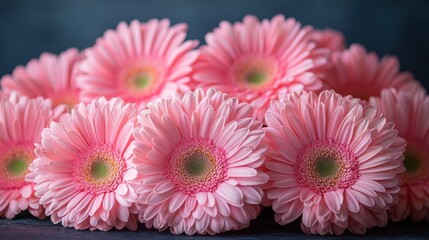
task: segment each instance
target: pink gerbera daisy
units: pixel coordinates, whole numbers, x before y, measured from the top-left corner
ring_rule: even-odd
[[[273,103],[266,114],[266,137],[269,144],[266,165],[273,187],[267,191],[268,198],[272,199],[276,222],[283,224],[287,224],[302,216],[301,227],[305,233],[320,234],[342,234],[346,228],[352,233],[363,234],[367,228],[386,225],[388,219],[386,210],[399,191],[399,173],[404,170],[402,164],[405,141],[397,135],[393,122],[388,122],[374,107],[361,103],[359,99],[344,97],[332,91],[323,91],[319,96],[314,93],[293,94]]]
[[[175,91],[184,91],[189,90],[188,83],[194,62],[197,57],[197,51],[191,51],[198,45],[197,41],[184,41],[186,34],[187,24],[179,24],[170,27],[169,19],[158,20],[154,19],[145,24],[134,19],[129,26],[123,22],[119,24],[116,30],[108,30],[103,37],[98,39],[96,45],[86,51],[86,57],[81,66],[81,73],[78,78],[78,83],[82,90],[82,100],[87,101],[103,96],[109,99],[113,97],[120,97],[127,102],[135,102],[143,106],[153,98],[165,96]]]
[[[43,130],[41,144],[36,144],[36,159],[31,166],[37,197],[40,197],[40,202],[46,209],[46,215],[51,215],[51,220],[55,223],[61,222],[65,226],[81,229],[100,230],[106,231],[113,228],[121,229],[125,227],[132,230],[137,229],[137,220],[135,204],[137,196],[129,182],[137,177],[137,171],[131,167],[131,160],[132,150],[130,146],[133,139],[131,132],[136,122],[137,110],[134,105],[126,104],[117,97],[108,101],[102,98],[93,101],[86,106],[82,103],[75,106],[71,113],[62,118],[60,122],[52,122],[50,127]]]
[[[400,175],[402,180],[400,185],[399,202],[393,205],[390,211],[390,218],[394,221],[400,221],[409,218],[413,221],[429,220],[429,120],[429,97],[422,91],[414,93],[410,92],[399,92],[392,89],[382,91],[380,98],[371,98],[370,103],[384,113],[387,119],[395,122],[395,126],[398,130],[400,136],[404,138],[408,143],[406,148],[404,164],[406,171]]]
[[[194,78],[196,86],[206,89],[210,87],[214,87],[254,106],[255,110],[254,115],[261,121],[271,99],[277,98],[279,93],[286,93],[303,89],[313,91],[322,88],[322,83],[319,79],[322,67],[326,65],[329,53],[328,49],[316,48],[316,44],[311,39],[312,27],[301,28],[301,24],[290,18],[285,20],[284,16],[278,15],[271,19],[260,22],[255,16],[246,16],[242,22],[232,24],[224,20],[213,32],[206,35],[207,45],[200,48],[201,54],[196,64]]]
[[[199,89],[195,92],[187,92],[184,96],[177,94],[171,99],[160,99],[147,105],[149,110],[144,110],[138,117],[141,127],[135,129],[134,134],[135,138],[134,161],[142,179],[137,186],[139,214],[140,221],[145,223],[148,228],[153,227],[161,231],[167,228],[174,234],[213,234],[247,227],[251,219],[255,219],[259,212],[262,193],[260,185],[266,182],[269,177],[258,168],[263,164],[263,158],[266,148],[261,142],[264,135],[261,123],[251,118],[252,107],[246,103],[239,103],[236,98],[229,98],[223,93],[210,89],[206,93]]]
[[[76,78],[80,56],[77,49],[69,49],[58,56],[48,53],[43,53],[40,58],[31,60],[25,67],[19,66],[14,70],[12,75],[7,75],[2,78],[1,83],[2,87],[6,94],[8,94],[12,91],[16,91],[21,94],[31,98],[35,98],[41,96],[52,100],[54,107],[63,104],[68,107],[71,107],[75,104],[79,103],[79,91],[76,85]]]
[[[48,126],[52,118],[51,103],[49,100],[43,100],[42,98],[30,99],[24,96],[20,96],[15,92],[11,92],[8,98],[4,97],[0,99],[0,217],[13,218],[22,211],[29,210],[32,215],[40,218],[44,218],[43,208],[39,205],[38,200],[34,195],[33,183],[25,180],[25,176],[29,169],[30,163],[35,159],[34,150],[34,143],[39,143],[41,130]]]
[[[343,96],[347,95],[351,95],[368,101],[371,96],[380,96],[382,89],[389,88],[394,88],[398,90],[414,92],[419,89],[423,89],[419,82],[415,80],[411,74],[407,72],[400,72],[398,58],[390,56],[383,57],[381,61],[375,53],[368,53],[363,46],[356,44],[352,44],[348,50],[333,52],[332,57],[332,61],[333,67],[326,78],[322,79],[325,81],[327,89],[332,89]]]
[[[329,29],[324,29],[326,30],[316,30],[312,31],[311,36],[311,40],[315,42],[317,47],[320,48],[327,48],[333,51],[341,51],[345,49],[345,40],[343,34],[337,31]]]

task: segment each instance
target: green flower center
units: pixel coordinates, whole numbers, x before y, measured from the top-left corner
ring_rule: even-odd
[[[404,165],[406,169],[406,173],[409,174],[414,174],[418,173],[422,166],[418,156],[414,152],[406,151],[405,154]]]
[[[185,168],[186,172],[191,176],[195,177],[204,175],[210,170],[211,166],[210,162],[207,160],[205,156],[197,152],[198,153],[193,153],[186,159]]]
[[[151,77],[150,75],[145,73],[140,73],[142,74],[139,74],[133,78],[133,83],[135,88],[139,90],[145,89],[146,87],[150,85],[151,81]]]
[[[7,170],[10,175],[15,177],[23,175],[26,171],[28,166],[27,160],[22,156],[13,156],[9,161],[6,167]]]
[[[256,89],[261,89],[273,81],[277,73],[277,60],[268,57],[254,56],[248,56],[238,61],[232,68],[232,72],[233,80],[245,87],[248,87]]]
[[[111,171],[109,163],[106,162],[101,160],[96,160],[98,161],[94,161],[91,166],[91,175],[94,180],[100,180],[105,179],[110,177],[111,173]]]
[[[425,160],[428,158],[424,146],[418,146],[420,145],[415,143],[410,141],[404,154],[405,158],[403,163],[406,170],[400,175],[403,182],[404,183],[412,184],[416,183],[427,182],[429,179],[429,163]]]
[[[339,167],[339,165],[337,161],[333,158],[329,156],[322,156],[318,158],[317,158],[315,162],[314,169],[317,174],[321,177],[323,178],[328,177],[335,176],[338,171]]]
[[[73,174],[78,184],[76,188],[80,191],[84,191],[96,194],[105,193],[114,191],[119,184],[123,181],[123,177],[126,170],[126,166],[125,161],[121,153],[113,145],[107,144],[95,145],[85,151],[80,153],[73,168]]]
[[[225,151],[213,144],[212,139],[196,138],[194,139],[184,139],[179,143],[175,145],[166,160],[166,177],[175,185],[176,190],[191,195],[193,195],[198,192],[212,192],[216,190],[219,185],[227,176],[228,162],[227,164]]]
[[[302,187],[308,188],[317,193],[323,193],[331,191],[334,191],[339,188],[346,188],[354,184],[359,177],[359,163],[353,153],[346,145],[337,144],[336,142],[322,140],[313,143],[305,147],[299,154],[294,169],[297,181]]]
[[[7,149],[1,149],[0,156],[0,189],[18,189],[26,184],[25,180],[25,176],[29,171],[29,165],[34,158],[33,150],[31,145],[27,146],[12,146]]]
[[[267,80],[267,74],[263,71],[251,71],[245,78],[247,83],[253,85],[258,86],[264,84]]]

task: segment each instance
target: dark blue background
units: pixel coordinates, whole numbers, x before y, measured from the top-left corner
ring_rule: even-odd
[[[293,17],[304,24],[311,24],[318,28],[332,28],[343,32],[349,43],[362,43],[369,51],[374,51],[380,55],[397,55],[401,63],[401,69],[411,71],[429,90],[429,1],[401,1],[383,0],[373,1],[351,0],[278,0],[274,1],[252,0],[180,0],[147,0],[143,1],[135,0],[117,1],[111,0],[76,0],[72,1],[60,0],[43,0],[35,1],[13,0],[0,0],[0,76],[11,73],[15,66],[24,65],[32,58],[38,58],[43,51],[58,53],[70,47],[84,48],[89,47],[94,43],[96,38],[102,35],[107,28],[115,28],[119,21],[129,22],[134,19],[145,21],[151,18],[170,18],[173,23],[186,22],[189,26],[188,39],[197,39],[204,43],[204,35],[215,28],[221,20],[241,21],[244,15],[253,14],[260,18],[270,18],[276,14],[281,13],[288,17]]]
[[[145,21],[151,18],[170,18],[173,23],[186,22],[189,26],[188,39],[199,39],[203,44],[205,34],[217,26],[221,20],[239,21],[247,14],[253,14],[261,18],[270,18],[276,14],[281,13],[288,17],[293,17],[305,24],[310,24],[320,28],[332,28],[343,32],[349,43],[361,43],[368,49],[382,55],[389,54],[398,56],[401,62],[401,69],[410,71],[429,88],[429,1],[409,1],[379,0],[375,1],[353,0],[282,0],[271,1],[265,0],[170,0],[166,1],[156,0],[104,0],[41,0],[37,1],[23,0],[0,0],[0,76],[11,73],[16,65],[25,65],[30,59],[39,57],[42,52],[60,53],[70,47],[83,49],[92,45],[97,37],[101,36],[107,28],[115,28],[119,21],[129,22],[133,19]],[[173,236],[165,232],[160,234],[155,230],[140,229],[138,233],[113,231],[108,233],[83,231],[78,231],[52,224],[48,221],[39,221],[34,218],[25,216],[12,221],[0,219],[0,239],[69,239],[126,238],[139,239],[148,238],[169,239]],[[302,234],[297,222],[282,228],[274,223],[272,213],[268,213],[252,222],[251,227],[246,230],[222,235],[218,238],[245,238],[249,239],[268,238],[282,239],[286,238],[301,239],[312,238]],[[428,229],[425,223],[414,224],[407,222],[400,224],[391,224],[386,228],[375,228],[368,231],[367,238],[405,238],[428,239]],[[356,237],[348,235],[348,240]],[[181,235],[176,238],[185,238]]]

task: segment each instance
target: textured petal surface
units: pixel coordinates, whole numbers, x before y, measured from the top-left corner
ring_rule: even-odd
[[[34,151],[34,145],[39,144],[41,140],[40,136],[43,128],[48,127],[53,118],[53,113],[50,100],[44,100],[40,97],[33,99],[20,95],[14,91],[10,91],[9,97],[3,96],[0,99],[0,217],[11,219],[22,211],[27,210],[33,215],[40,218],[45,218],[44,209],[39,203],[39,198],[35,196],[34,183],[35,174],[29,173],[31,168],[31,164],[35,158]]]
[[[77,87],[76,81],[80,60],[82,57],[77,49],[70,49],[57,56],[49,53],[43,53],[40,58],[31,60],[25,67],[19,66],[13,71],[12,75],[6,75],[1,80],[1,84],[3,91],[9,95],[12,90],[31,98],[35,98],[39,96],[51,99],[55,108],[57,106],[68,108],[71,108],[80,101],[79,96],[80,91]]]
[[[38,144],[35,151],[37,156],[30,173],[34,177],[36,195],[46,209],[46,213],[54,223],[62,222],[63,226],[85,229],[106,231],[114,228],[121,229],[126,227],[134,231],[137,226],[136,209],[135,204],[137,197],[133,184],[129,181],[138,181],[136,172],[130,159],[131,143],[133,139],[131,131],[136,125],[137,107],[132,104],[125,104],[122,100],[115,98],[108,101],[103,97],[88,104],[80,103],[73,108],[70,114],[66,115],[58,123],[53,123],[42,131],[41,144]]]
[[[387,222],[387,210],[398,194],[399,173],[403,171],[402,163],[405,141],[399,137],[391,122],[386,121],[382,114],[371,106],[349,96],[343,97],[333,91],[323,91],[319,94],[303,92],[291,94],[272,103],[266,114],[266,140],[268,144],[267,159],[265,165],[272,184],[267,190],[267,197],[271,199],[277,223],[286,224],[302,216],[301,225],[304,232],[314,234],[342,234],[346,229],[353,233],[362,234],[369,228],[375,226],[384,226]]]
[[[260,122],[251,118],[251,107],[246,103],[240,103],[236,98],[228,98],[226,94],[210,89],[205,92],[201,88],[185,94],[175,94],[170,98],[161,99],[148,103],[148,111],[142,111],[138,118],[140,125],[134,131],[134,156],[133,161],[141,178],[136,190],[138,197],[139,220],[147,226],[162,230],[169,228],[173,234],[214,234],[247,227],[251,219],[255,219],[259,211],[263,193],[260,185],[267,182],[268,178],[261,168],[266,148],[262,140],[264,133]]]
[[[135,20],[128,25],[123,22],[119,23],[116,30],[107,30],[103,36],[98,39],[95,45],[85,51],[85,56],[80,66],[80,73],[77,78],[78,86],[82,89],[81,96],[83,101],[88,102],[96,98],[103,96],[107,98],[120,97],[127,102],[134,102],[143,107],[150,101],[158,97],[166,96],[175,91],[182,92],[189,90],[188,84],[194,63],[198,55],[197,51],[193,49],[198,45],[198,41],[184,41],[187,27],[184,23],[171,26],[168,19],[152,19],[146,23]]]
[[[400,221],[409,219],[415,222],[429,219],[429,136],[429,126],[428,122],[429,116],[429,98],[424,91],[412,92],[398,91],[394,89],[383,90],[380,97],[374,97],[369,100],[370,104],[376,107],[383,112],[388,120],[394,121],[400,136],[406,140],[407,144],[404,163],[406,170],[401,176],[399,199],[397,203],[392,204],[389,214],[392,221]]]
[[[200,47],[201,53],[195,67],[195,71],[193,75],[194,85],[205,89],[213,87],[254,106],[254,112],[253,116],[262,121],[266,110],[271,100],[277,98],[279,94],[302,90],[314,91],[319,90],[322,86],[320,75],[327,66],[330,49],[317,47],[312,38],[312,27],[303,27],[292,18],[285,19],[283,15],[274,16],[271,20],[265,19],[260,21],[254,16],[245,16],[242,22],[231,23],[224,21],[214,31],[207,34],[206,39],[207,45]]]
[[[368,53],[364,47],[358,44],[352,44],[349,49],[333,52],[331,59],[333,67],[327,74],[323,81],[326,85],[326,89],[332,89],[344,96],[348,95],[367,100],[372,96],[379,97],[383,89],[389,88],[393,88],[399,91],[406,91],[413,92],[424,89],[419,82],[415,80],[411,73],[407,72],[400,72],[399,62],[397,58],[392,56],[386,56],[380,59],[375,53],[371,52]]]

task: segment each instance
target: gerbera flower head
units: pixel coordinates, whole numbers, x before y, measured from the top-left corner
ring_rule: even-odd
[[[345,49],[345,39],[342,33],[339,32],[331,29],[326,29],[324,30],[313,30],[311,34],[311,40],[316,43],[316,47],[319,48],[327,48],[333,51],[341,51]]]
[[[400,175],[402,181],[400,185],[399,201],[391,206],[390,213],[390,219],[394,221],[404,220],[408,218],[414,221],[429,220],[429,121],[429,97],[422,91],[413,93],[397,91],[393,89],[387,89],[382,91],[380,98],[370,98],[370,104],[376,107],[383,112],[388,120],[395,122],[395,128],[398,129],[399,135],[407,141],[404,164],[406,171]]]
[[[86,57],[81,64],[81,73],[78,78],[78,83],[82,91],[81,98],[85,101],[90,101],[95,98],[103,96],[107,98],[120,97],[127,102],[134,102],[144,106],[149,101],[157,97],[161,97],[176,91],[183,92],[189,90],[188,84],[193,65],[198,53],[194,48],[198,45],[197,41],[184,41],[186,36],[187,24],[179,24],[171,26],[168,19],[159,20],[153,19],[146,23],[141,23],[135,19],[128,25],[122,21],[115,30],[107,30],[103,37],[98,39],[95,45],[86,51]]]
[[[101,97],[87,105],[81,103],[73,108],[71,113],[65,116],[58,122],[51,123],[50,127],[43,130],[41,143],[36,145],[35,152],[37,156],[31,167],[34,176],[36,196],[40,198],[40,202],[46,209],[46,215],[51,215],[51,220],[55,223],[61,222],[65,226],[81,229],[100,230],[106,231],[113,228],[120,229],[126,227],[132,230],[137,229],[137,218],[135,204],[137,196],[129,181],[136,179],[137,171],[131,167],[130,161],[132,152],[130,145],[133,138],[131,133],[136,121],[137,109],[134,104],[126,104],[121,100],[115,97],[109,101]]]
[[[269,20],[259,21],[255,16],[246,16],[243,21],[232,24],[225,21],[221,22],[219,27],[206,35],[207,45],[200,48],[200,56],[195,66],[195,72],[193,76],[196,86],[206,89],[212,87],[236,97],[241,101],[250,103],[255,109],[254,116],[262,120],[271,99],[277,98],[278,94],[301,90],[315,91],[322,87],[322,83],[319,78],[327,62],[330,51],[324,48],[316,48],[316,44],[311,39],[312,27],[303,27],[292,18],[286,19],[282,15],[278,15]]]
[[[176,94],[171,98],[158,100],[148,104],[148,109],[143,111],[137,118],[141,126],[135,129],[134,161],[139,172],[142,176],[137,189],[138,198],[139,218],[148,228],[153,227],[160,230],[168,229],[175,234],[213,234],[247,227],[251,219],[255,219],[259,212],[262,193],[260,186],[269,179],[259,168],[263,163],[266,147],[261,143],[264,135],[261,123],[251,117],[252,107],[246,103],[239,103],[236,98],[228,98],[226,94],[210,89],[205,92],[199,88],[195,92],[188,92],[184,95]]]
[[[331,58],[333,67],[324,80],[327,89],[332,89],[343,96],[348,95],[366,100],[373,96],[380,96],[381,91],[386,88],[393,88],[399,91],[407,91],[414,92],[423,88],[419,82],[414,79],[411,73],[405,72],[400,72],[399,62],[397,58],[392,56],[386,56],[381,59],[373,52],[368,53],[364,47],[354,43],[350,48],[343,51],[339,51],[333,52]]]
[[[388,219],[386,210],[398,193],[399,173],[405,170],[402,164],[405,141],[397,135],[393,122],[389,122],[373,107],[366,104],[361,104],[360,100],[350,96],[344,97],[332,91],[322,91],[319,96],[315,93],[295,93],[272,103],[266,114],[266,136],[268,147],[266,165],[270,179],[273,183],[273,187],[267,191],[268,198],[272,199],[276,223],[287,224],[302,216],[301,227],[304,232],[314,234],[341,234],[347,229],[352,233],[363,234],[367,228],[386,225]]]
[[[40,134],[43,128],[47,127],[52,119],[51,102],[40,97],[33,99],[18,94],[12,90],[8,97],[2,97],[0,100],[0,217],[11,219],[22,211],[27,210],[33,215],[40,218],[44,218],[44,209],[38,204],[38,198],[34,196],[33,183],[25,179],[25,175],[29,172],[29,165],[35,159],[34,150],[34,143],[40,142]]]
[[[70,108],[79,102],[79,91],[76,85],[76,78],[78,71],[78,67],[81,56],[77,49],[70,49],[57,56],[49,53],[43,53],[40,58],[31,60],[25,67],[21,66],[16,67],[11,75],[7,75],[2,78],[1,83],[3,90],[6,94],[10,94],[11,91],[15,91],[30,98],[35,98],[39,96],[51,99],[54,107],[60,106]]]

